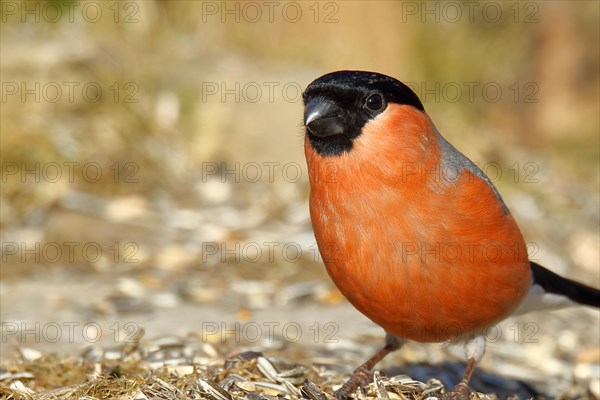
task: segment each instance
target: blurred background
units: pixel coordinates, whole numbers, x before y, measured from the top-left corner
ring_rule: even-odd
[[[584,1],[522,2],[213,2],[177,1],[71,2],[1,2],[1,208],[2,262],[1,273],[2,363],[7,363],[24,347],[32,359],[52,351],[75,353],[91,343],[119,344],[124,337],[143,328],[147,337],[212,333],[207,340],[222,344],[224,325],[258,323],[298,324],[304,332],[302,348],[334,349],[339,360],[361,359],[380,345],[383,334],[349,306],[330,281],[319,258],[308,215],[308,182],[304,159],[301,91],[314,79],[330,71],[344,69],[372,70],[394,76],[413,87],[440,131],[492,178],[528,240],[531,258],[568,277],[599,287],[600,3]],[[597,311],[582,308],[526,316],[504,323],[502,344],[491,346],[481,368],[526,380],[550,395],[600,394],[600,319]],[[400,365],[404,362],[441,362],[456,355],[443,347],[412,345],[382,365]],[[535,323],[535,342],[523,342],[531,323]],[[335,344],[321,336],[333,325]],[[255,347],[268,349],[272,342],[262,337]],[[288,339],[284,349],[297,348]],[[289,334],[275,328],[278,338]],[[67,336],[69,323],[77,328]]]

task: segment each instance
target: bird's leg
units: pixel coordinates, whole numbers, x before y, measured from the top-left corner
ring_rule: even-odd
[[[450,391],[441,396],[441,400],[465,400],[469,398],[469,381],[472,375],[477,362],[481,360],[485,351],[486,344],[485,339],[481,336],[470,338],[470,340],[465,344],[465,351],[467,359],[467,365],[463,377],[459,383]]]
[[[340,400],[344,400],[360,386],[364,384],[369,378],[371,369],[389,353],[399,349],[405,342],[405,340],[386,333],[385,345],[373,356],[355,370],[349,380],[339,389],[333,394]]]
[[[469,398],[469,381],[473,372],[476,363],[474,358],[468,358],[466,369],[462,379],[450,392],[447,392],[443,395],[441,397],[442,400],[465,400]]]

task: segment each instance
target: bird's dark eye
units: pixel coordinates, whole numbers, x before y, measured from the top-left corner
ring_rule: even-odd
[[[381,94],[377,93],[373,94],[371,94],[367,99],[365,104],[368,109],[372,111],[380,111],[383,109],[384,105],[384,100]]]

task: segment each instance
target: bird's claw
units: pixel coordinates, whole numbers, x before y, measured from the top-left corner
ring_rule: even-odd
[[[438,397],[441,400],[469,400],[469,390],[468,386],[465,382],[461,382],[453,388],[450,392],[447,392]]]
[[[370,378],[370,370],[363,366],[359,366],[353,373],[349,380],[343,384],[341,388],[334,392],[334,396],[339,400],[345,400],[360,387],[364,385]]]

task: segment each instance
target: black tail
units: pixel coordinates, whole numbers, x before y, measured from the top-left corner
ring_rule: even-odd
[[[534,282],[538,284],[547,292],[566,296],[576,302],[581,304],[600,308],[600,290],[593,288],[572,280],[563,277],[534,262],[530,262]]]

